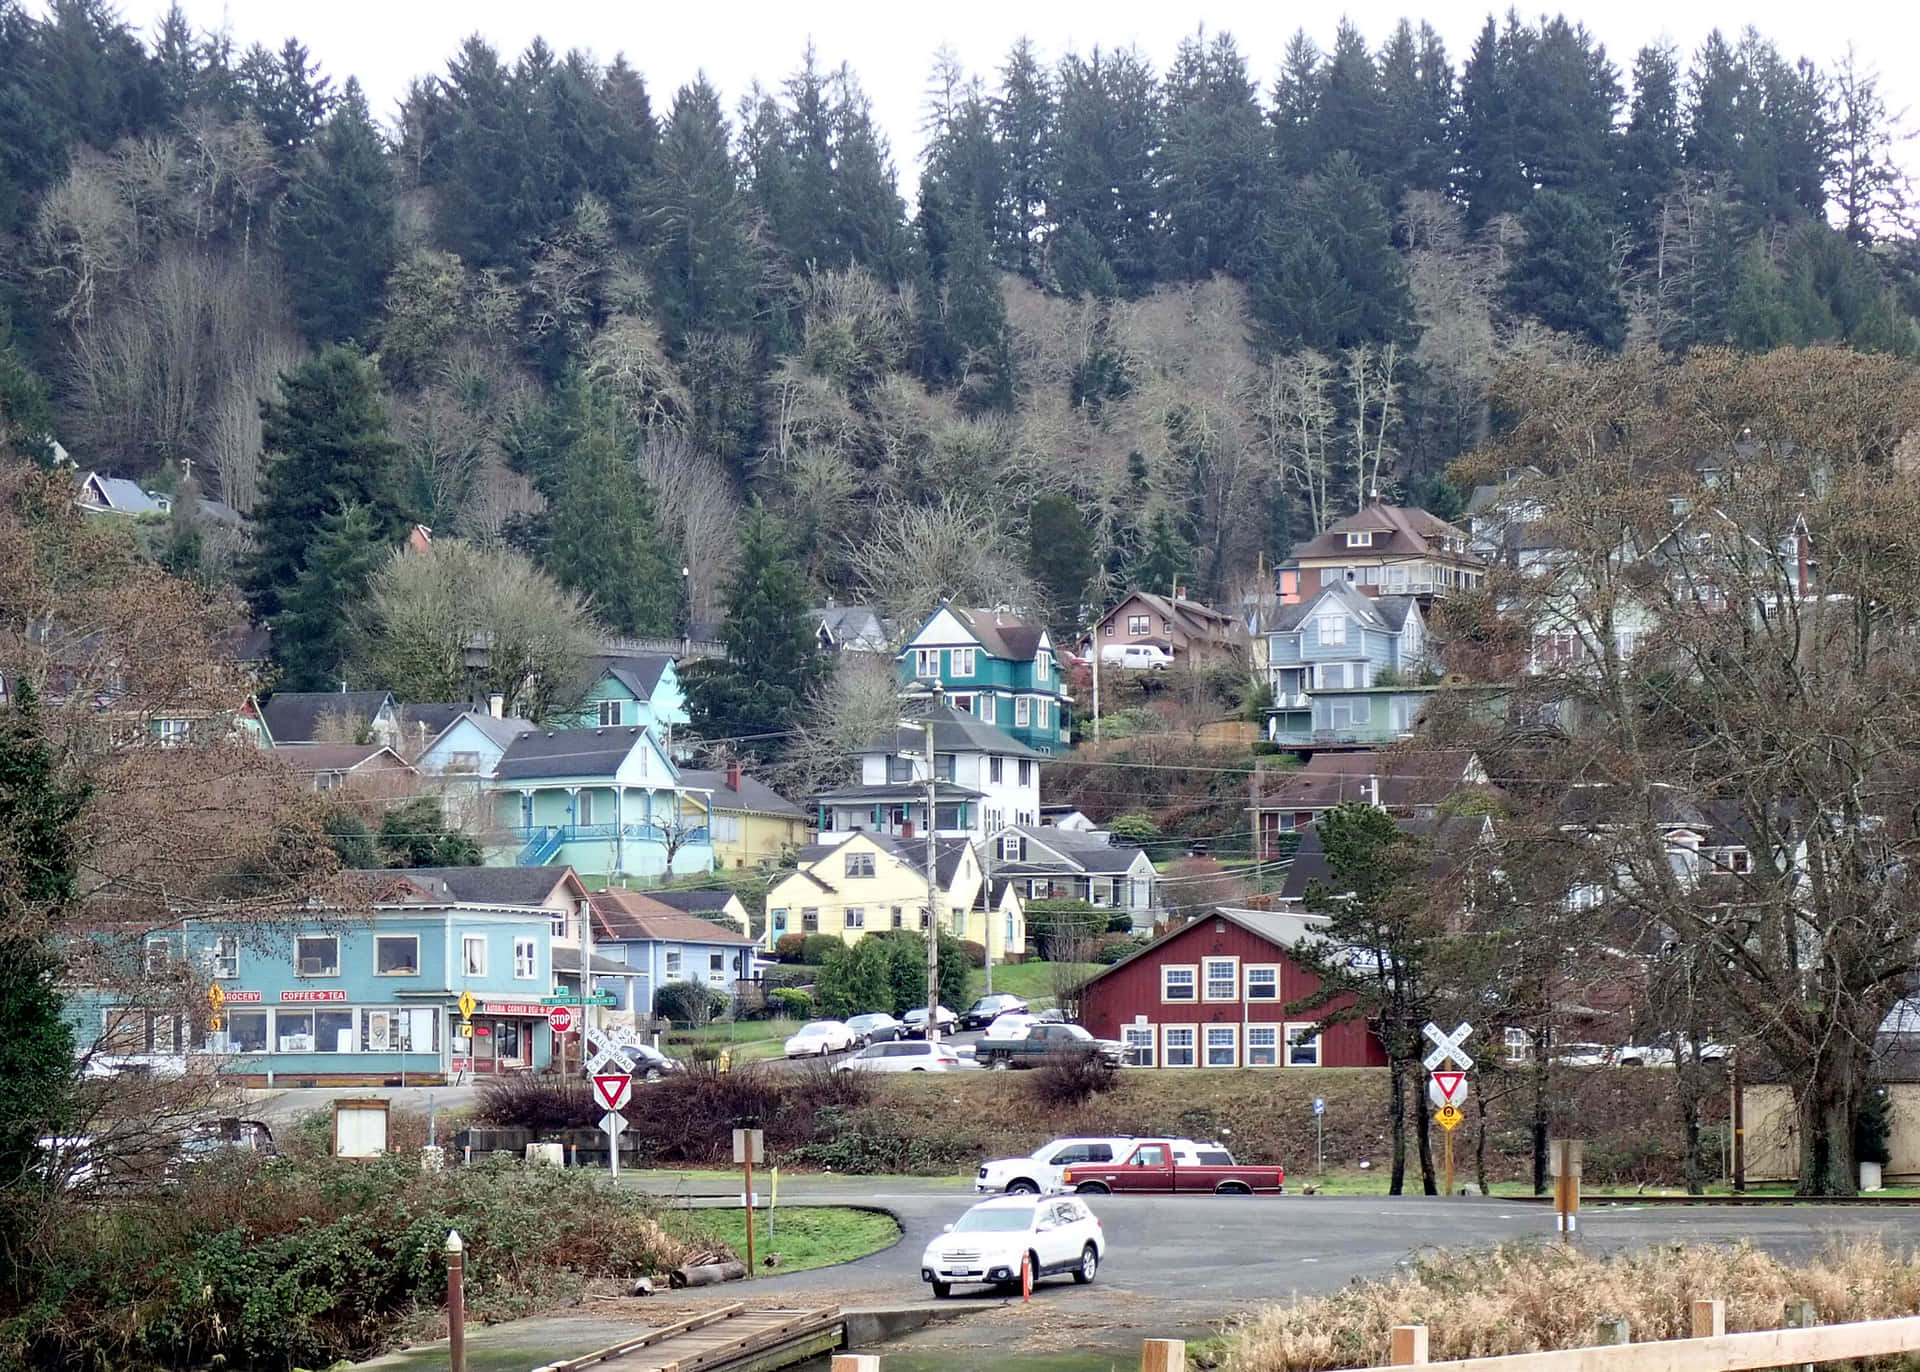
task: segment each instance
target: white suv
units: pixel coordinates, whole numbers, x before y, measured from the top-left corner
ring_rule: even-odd
[[[980,1166],[973,1181],[977,1193],[1031,1194],[1061,1190],[1061,1172],[1069,1166],[1108,1162],[1126,1155],[1136,1140],[1130,1136],[1060,1138],[1042,1146],[1029,1156],[988,1161]],[[1189,1140],[1172,1140],[1176,1162],[1187,1165],[1218,1161],[1231,1166],[1231,1158],[1211,1156],[1224,1151],[1217,1145],[1201,1145]],[[1203,1148],[1209,1156],[1201,1157]]]
[[[1101,1224],[1081,1198],[1008,1196],[979,1203],[928,1244],[922,1255],[921,1276],[938,1299],[948,1296],[956,1283],[1019,1284],[1024,1266],[1035,1285],[1044,1276],[1067,1272],[1080,1285],[1093,1281],[1107,1248]]]

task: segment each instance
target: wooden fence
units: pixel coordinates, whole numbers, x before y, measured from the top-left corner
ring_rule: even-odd
[[[1434,1362],[1428,1359],[1428,1328],[1423,1325],[1398,1326],[1392,1329],[1390,1366],[1362,1372],[1391,1372],[1392,1368],[1419,1366],[1423,1372],[1751,1372],[1756,1369],[1809,1367],[1819,1363],[1920,1353],[1920,1316],[1824,1326],[1815,1323],[1811,1302],[1797,1299],[1786,1302],[1785,1328],[1729,1335],[1725,1329],[1725,1302],[1718,1300],[1695,1300],[1691,1307],[1691,1338],[1633,1344],[1625,1319],[1609,1318],[1598,1321],[1594,1346]],[[1149,1340],[1143,1345],[1141,1372],[1185,1372],[1185,1344],[1179,1341]],[[880,1356],[836,1355],[832,1372],[883,1372]]]

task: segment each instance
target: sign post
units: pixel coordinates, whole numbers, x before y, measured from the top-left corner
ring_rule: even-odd
[[[1313,1112],[1315,1117],[1316,1131],[1316,1174],[1324,1171],[1323,1150],[1325,1098],[1316,1096],[1313,1101]]]
[[[1579,1202],[1579,1184],[1583,1171],[1583,1141],[1564,1138],[1551,1138],[1549,1142],[1549,1166],[1554,1185],[1554,1199],[1557,1231],[1565,1242],[1570,1243],[1576,1231]]]
[[[736,1128],[732,1131],[733,1159],[743,1167],[743,1198],[745,1203],[746,1245],[746,1265],[749,1277],[755,1274],[754,1241],[754,1216],[756,1199],[753,1189],[753,1163],[764,1161],[764,1132],[759,1129]]]
[[[617,1074],[595,1074],[592,1079],[596,1098],[606,1108],[599,1124],[608,1137],[611,1175],[616,1184],[619,1176],[619,1135],[625,1130],[626,1122],[620,1112],[627,1105],[633,1083],[629,1072]]]
[[[1424,1036],[1436,1046],[1423,1061],[1429,1073],[1429,1098],[1437,1108],[1435,1118],[1444,1132],[1444,1191],[1450,1197],[1454,1192],[1454,1132],[1465,1119],[1460,1107],[1468,1097],[1468,1073],[1475,1064],[1462,1046],[1472,1032],[1472,1025],[1462,1022],[1449,1034],[1436,1023],[1430,1022],[1423,1027]]]

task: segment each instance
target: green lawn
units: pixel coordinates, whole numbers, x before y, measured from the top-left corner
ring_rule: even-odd
[[[993,988],[995,992],[1014,994],[1033,1003],[1043,1002],[1048,1005],[1052,1004],[1055,970],[1059,965],[1038,960],[1031,960],[1025,963],[996,965],[993,970]],[[970,1001],[985,993],[985,971],[977,968],[972,974],[969,985]],[[1063,964],[1074,971],[1076,982],[1102,969],[1099,964]],[[955,1010],[964,1010],[966,1006],[955,1006]]]
[[[900,1226],[887,1214],[841,1207],[797,1207],[758,1211],[755,1215],[755,1249],[757,1270],[762,1273],[799,1271],[853,1260],[884,1249],[900,1239]],[[727,1244],[745,1261],[745,1210],[699,1210],[692,1213],[696,1223]],[[772,1269],[765,1264],[769,1254],[778,1258]]]
[[[676,1030],[664,1039],[662,1048],[673,1056],[687,1058],[695,1047],[731,1048],[734,1063],[783,1057],[785,1040],[800,1026],[792,1019],[776,1018],[767,1020],[719,1021],[694,1030]]]

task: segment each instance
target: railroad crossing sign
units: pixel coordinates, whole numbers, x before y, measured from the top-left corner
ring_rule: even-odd
[[[1464,1121],[1464,1113],[1456,1106],[1448,1104],[1442,1106],[1437,1110],[1434,1118],[1441,1128],[1449,1133],[1458,1128]]]
[[[1460,1071],[1433,1071],[1429,1081],[1429,1094],[1431,1103],[1436,1107],[1463,1106],[1469,1094],[1469,1080],[1466,1074]]]
[[[592,1079],[596,1096],[609,1112],[617,1112],[627,1104],[631,1094],[632,1080],[630,1075],[623,1074],[595,1074]]]
[[[1445,1033],[1436,1023],[1430,1022],[1424,1026],[1424,1035],[1437,1046],[1423,1061],[1427,1069],[1431,1073],[1451,1064],[1463,1071],[1471,1071],[1475,1063],[1461,1046],[1472,1033],[1472,1025],[1462,1022],[1451,1034]]]
[[[611,1068],[630,1074],[634,1067],[633,1049],[641,1046],[633,1031],[626,1026],[604,1029],[588,1026],[583,1031],[585,1049],[587,1053],[586,1068],[589,1073],[600,1074]]]
[[[471,1021],[477,1003],[471,991],[463,990],[457,1002],[462,1021]]]

